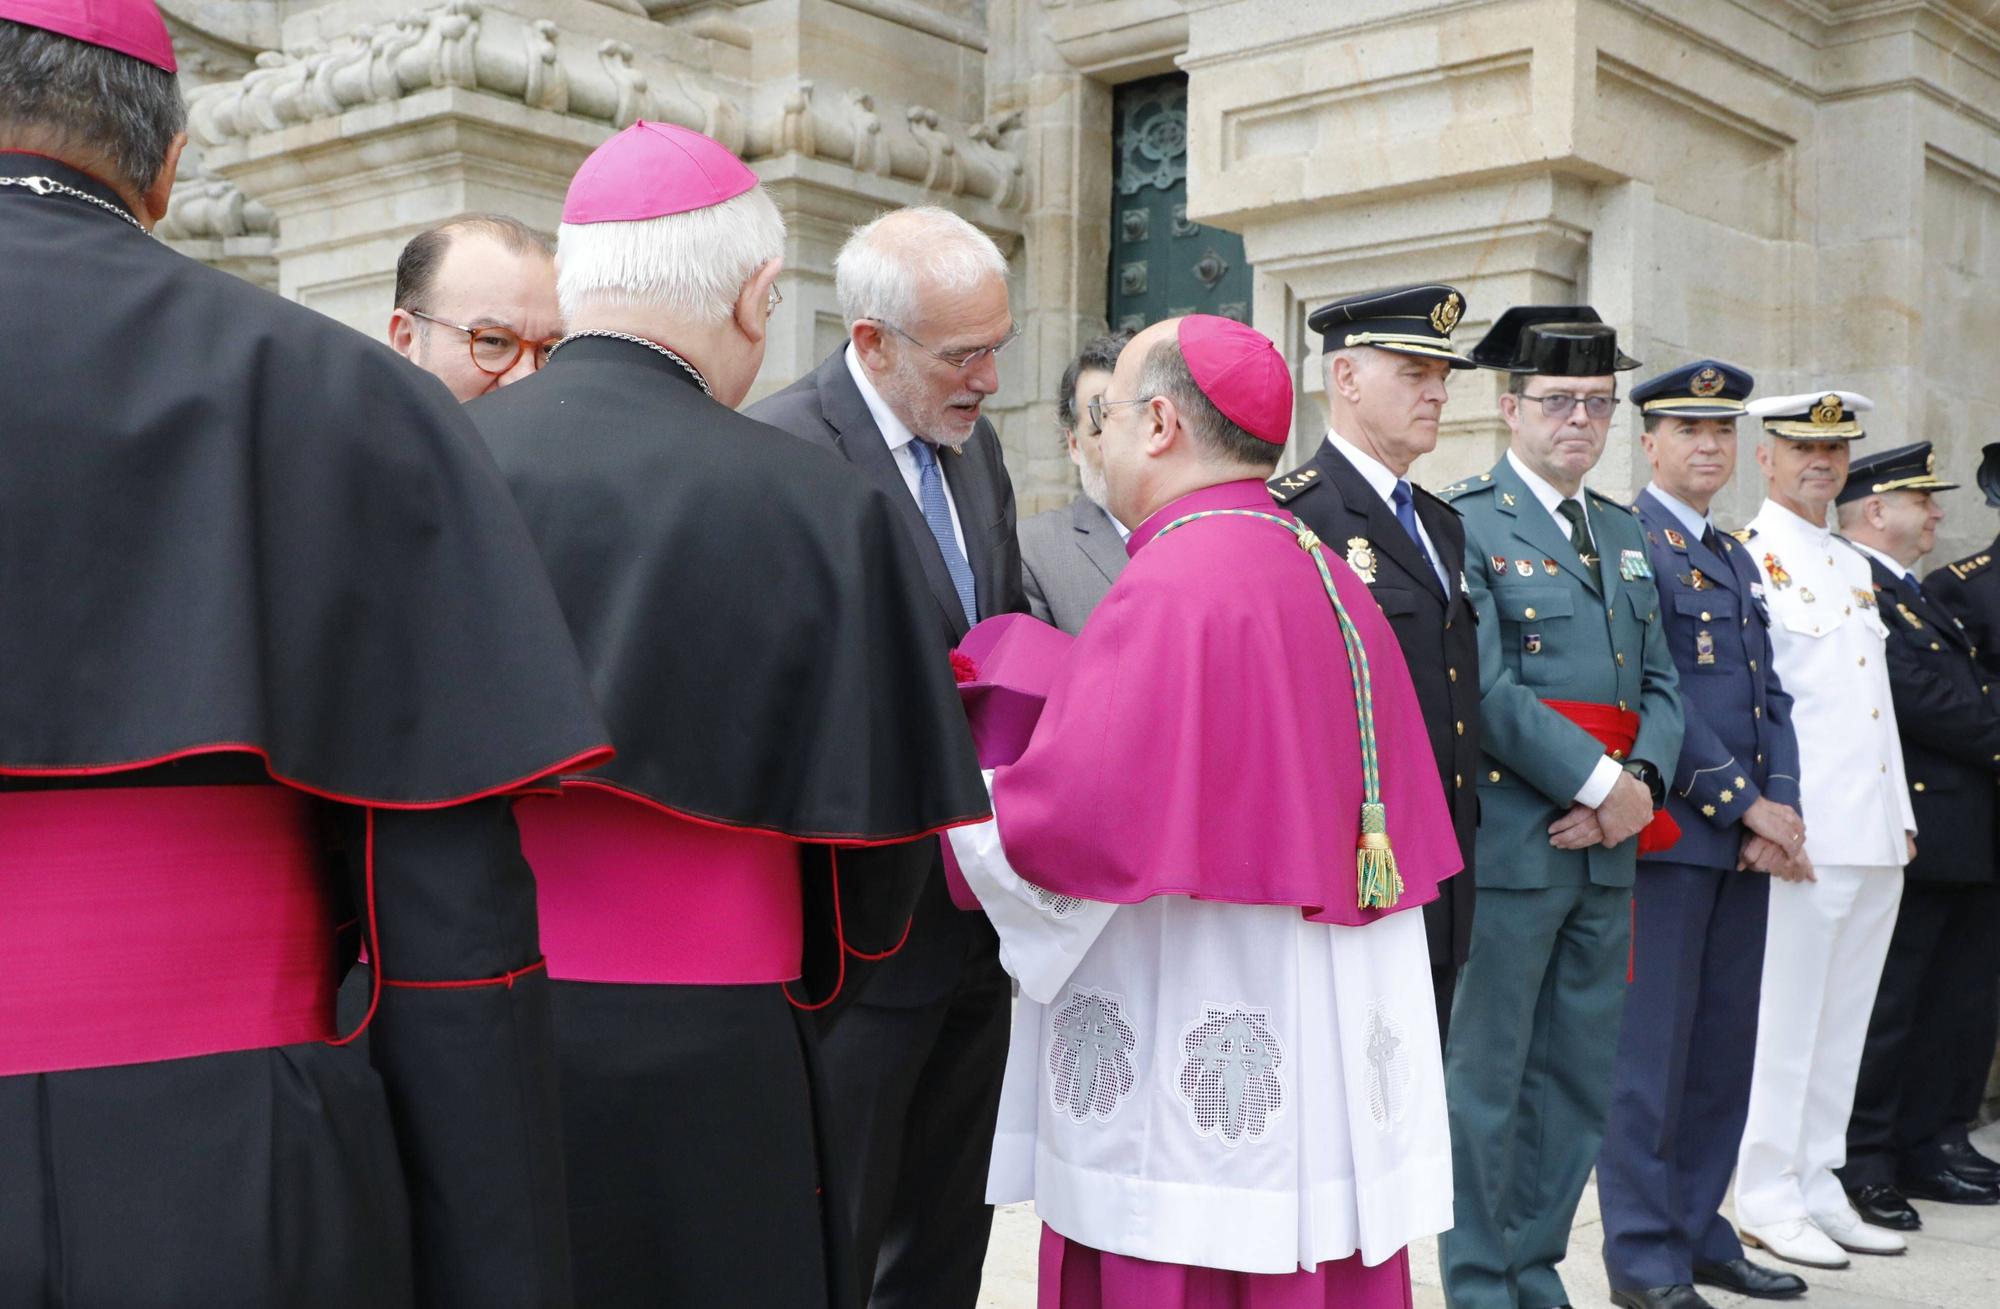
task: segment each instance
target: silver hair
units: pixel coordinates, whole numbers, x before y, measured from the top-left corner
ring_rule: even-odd
[[[965,219],[939,206],[917,206],[889,212],[854,230],[835,259],[836,295],[847,326],[863,318],[902,326],[914,317],[921,287],[931,287],[948,293],[968,290],[987,276],[1007,277],[1007,261],[993,241]],[[910,239],[894,248],[880,234],[885,222]]]
[[[81,151],[104,156],[125,182],[142,191],[150,188],[162,172],[173,138],[185,128],[186,110],[175,75],[134,57],[22,23],[0,20],[0,144],[25,134],[31,148]]]
[[[1180,418],[1192,436],[1195,447],[1209,463],[1274,467],[1282,448],[1249,434],[1222,413],[1197,384],[1176,338],[1168,337],[1153,344],[1143,360],[1137,381],[1139,398],[1164,397],[1172,401]]]
[[[565,321],[592,307],[633,307],[657,309],[702,322],[719,322],[729,316],[744,286],[761,267],[784,254],[785,220],[764,189],[760,185],[719,205],[650,219],[561,225],[558,235],[558,298]]]

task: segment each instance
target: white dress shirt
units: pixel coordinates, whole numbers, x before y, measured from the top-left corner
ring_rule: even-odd
[[[1714,526],[1709,516],[1696,510],[1681,499],[1666,491],[1656,482],[1648,482],[1646,490],[1653,496],[1680,521],[1692,539],[1699,539]]]
[[[1801,809],[1808,830],[1807,852],[1815,864],[1899,868],[1906,862],[1905,831],[1915,831],[1888,675],[1885,626],[1876,605],[1871,571],[1863,554],[1848,542],[1767,499],[1753,521],[1748,547],[1762,574],[1764,598],[1772,616],[1773,657],[1786,690],[1793,698],[1792,722],[1799,741]]]
[[[1505,458],[1566,538],[1571,535],[1571,524],[1559,511],[1559,505],[1566,499],[1575,499],[1584,509],[1584,520],[1593,542],[1597,541],[1598,529],[1589,512],[1588,497],[1580,482],[1576,495],[1567,497],[1531,469],[1509,448]],[[1593,809],[1602,805],[1625,771],[1622,763],[1605,754],[1599,759],[1574,797],[1574,802]],[[1664,775],[1673,765],[1668,760],[1662,769]]]
[[[1910,569],[1885,553],[1863,542],[1849,538],[1842,538],[1857,549],[1879,561],[1898,579],[1915,582],[1915,576]]]
[[[1401,478],[1373,456],[1329,428],[1327,436],[1333,447],[1341,452],[1369,485],[1394,512],[1394,491]],[[1447,597],[1451,594],[1451,582],[1444,573],[1439,555],[1420,517],[1416,517],[1417,530],[1424,550]]]
[[[844,353],[846,366],[896,463],[911,496],[921,510],[921,471],[910,443],[917,438],[897,416],[873,385],[850,342]],[[941,482],[959,552],[969,560],[958,511],[949,481],[943,478],[943,459],[950,457],[942,447],[937,447]]]

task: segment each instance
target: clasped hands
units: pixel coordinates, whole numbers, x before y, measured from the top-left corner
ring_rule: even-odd
[[[1642,830],[1653,816],[1650,790],[1633,776],[1621,776],[1601,805],[1595,808],[1576,803],[1548,829],[1552,847],[1576,851],[1598,844],[1613,848]],[[1737,868],[1766,873],[1790,882],[1817,880],[1804,848],[1805,829],[1798,811],[1759,796],[1746,811],[1742,820],[1746,830]]]
[[[1577,802],[1549,828],[1551,845],[1558,849],[1575,850],[1597,845],[1614,847],[1640,832],[1652,818],[1653,810],[1650,789],[1630,773],[1622,773],[1600,806],[1593,808]]]

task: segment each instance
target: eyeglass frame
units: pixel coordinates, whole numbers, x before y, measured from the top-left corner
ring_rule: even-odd
[[[517,366],[531,342],[516,330],[499,323],[468,325],[454,323],[405,305],[404,310],[414,317],[467,334],[468,353],[477,369],[488,376],[503,376]],[[517,342],[515,352],[505,365],[499,368],[489,368],[478,359],[474,342],[476,335],[485,332],[499,332],[511,337]],[[533,342],[536,359],[534,366],[537,372],[547,363],[550,353],[562,340],[561,335]]]
[[[1022,336],[1023,328],[1017,323],[1011,324],[1009,330],[999,341],[964,352],[963,360],[955,360],[947,353],[936,351],[903,329],[884,319],[869,318],[865,320],[887,329],[914,345],[920,350],[961,373],[989,356],[997,358],[998,354]]]
[[[1095,433],[1100,436],[1105,432],[1106,411],[1118,407],[1147,403],[1159,397],[1151,395],[1122,400],[1108,400],[1100,394],[1090,398],[1086,405],[1086,412],[1092,423]]]
[[[1583,406],[1586,415],[1592,422],[1604,422],[1610,419],[1623,399],[1619,396],[1598,394],[1581,396],[1559,391],[1530,396],[1524,391],[1517,394],[1517,398],[1524,401],[1531,400],[1539,404],[1545,417],[1558,422],[1566,420],[1580,402]],[[1592,403],[1599,401],[1606,402],[1602,415],[1591,412]],[[1560,412],[1551,412],[1550,402],[1560,402]]]

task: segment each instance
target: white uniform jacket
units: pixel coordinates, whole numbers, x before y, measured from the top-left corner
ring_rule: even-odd
[[[1801,762],[1801,810],[1808,832],[1806,850],[1814,865],[1900,868],[1906,861],[1905,832],[1915,830],[1888,677],[1885,626],[1877,608],[1867,557],[1843,539],[1767,499],[1750,525],[1746,544],[1762,575],[1763,598],[1771,613],[1773,645],[1779,675],[1794,701],[1793,718]]]
[[[1002,962],[1020,984],[988,1191],[995,1204],[1033,1200],[1039,1217],[1058,1233],[1095,1249],[1154,1261],[1258,1273],[1288,1273],[1359,1253],[1370,1266],[1452,1224],[1452,1182],[1441,1064],[1422,915],[1412,909],[1360,928],[1311,923],[1296,907],[1209,902],[1171,895],[1122,906],[1053,895],[1014,874],[992,821],[949,833],[960,867],[1000,934]]]

